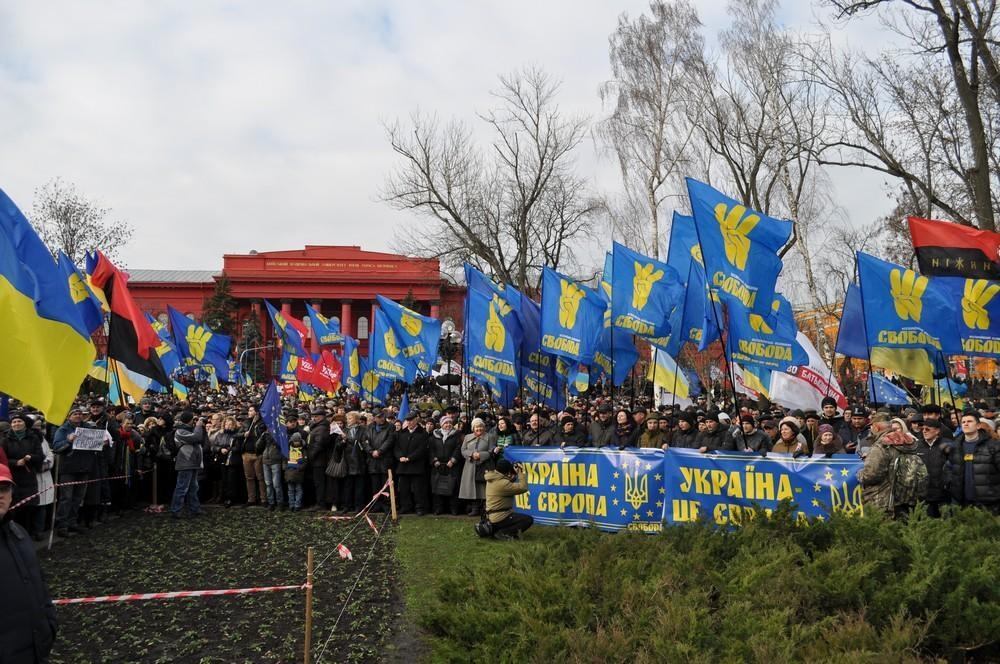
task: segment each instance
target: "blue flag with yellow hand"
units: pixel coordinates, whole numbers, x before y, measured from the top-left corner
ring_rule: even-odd
[[[868,345],[892,348],[922,348],[931,352],[948,352],[946,345],[959,338],[957,320],[960,303],[940,279],[933,279],[920,275],[916,272],[859,252],[857,256],[860,288]]]
[[[771,313],[765,317],[754,313],[735,300],[728,302],[729,341],[727,348],[732,360],[744,366],[755,366],[782,371],[793,365],[809,365],[809,356],[796,340],[797,329],[790,303],[778,293],[773,299]]]
[[[369,339],[369,357],[372,369],[390,382],[397,380],[410,384],[415,380],[418,372],[417,365],[414,359],[407,358],[403,352],[399,338],[389,322],[383,309],[380,307],[375,310],[374,319],[374,326]]]
[[[104,314],[101,302],[94,294],[88,285],[85,278],[79,270],[61,250],[58,253],[58,261],[60,268],[68,280],[70,295],[79,312],[85,326],[91,335],[104,324]]]
[[[361,372],[360,385],[360,395],[361,399],[370,401],[376,404],[381,405],[385,404],[389,394],[392,381],[381,376],[371,365],[370,358],[360,358],[360,368]]]
[[[377,301],[386,319],[394,332],[404,357],[414,363],[420,375],[429,375],[431,368],[437,363],[439,342],[441,334],[441,320],[420,314],[390,299],[377,295]]]
[[[201,364],[207,364],[212,366],[218,379],[231,382],[229,371],[229,357],[232,345],[231,337],[211,330],[206,326],[199,323],[168,305],[167,309],[174,346],[181,358],[190,358]]]
[[[666,350],[673,356],[677,355],[684,343],[694,343],[703,351],[713,342],[720,338],[719,323],[721,318],[717,293],[714,297],[708,287],[704,262],[693,217],[674,212],[668,249],[667,263],[676,269],[681,278],[685,279],[686,289],[679,326],[681,332],[671,335],[671,341]],[[713,312],[711,304],[714,300],[717,310]]]
[[[943,339],[944,353],[984,357],[1000,357],[1000,286],[1000,281],[951,277],[937,277],[932,280],[941,283],[951,294],[950,301],[960,303],[957,314],[958,339]]]
[[[339,321],[331,320],[325,317],[310,304],[306,301],[305,305],[308,319],[310,323],[312,334],[317,340],[320,345],[330,345],[344,343]]]
[[[785,220],[778,220],[746,207],[704,183],[687,177],[687,186],[709,286],[718,290],[721,299],[739,301],[744,307],[762,315],[768,315],[774,294],[776,281],[783,264],[777,253],[788,241],[792,230],[792,222]]]
[[[666,345],[671,331],[669,321],[675,309],[683,304],[684,287],[675,269],[667,264],[642,255],[618,243],[613,244],[611,312],[613,327],[625,329],[647,339],[655,345]]]
[[[279,376],[283,382],[297,382],[297,372],[299,360],[299,356],[291,353],[287,347],[283,349],[281,360]]]
[[[276,308],[265,299],[265,304],[276,333],[283,345],[288,347],[291,352],[299,356],[307,356],[304,347],[302,338],[298,331],[293,327]]]
[[[87,326],[71,295],[68,278],[58,267],[44,244],[16,205],[0,189],[0,312],[0,391],[38,409],[53,423],[61,423],[76,396],[81,383],[91,368],[96,352]]]
[[[155,350],[160,360],[164,370],[167,376],[172,378],[181,368],[181,359],[173,343],[169,330],[166,325],[154,318],[149,313],[145,313],[145,316],[150,325],[157,334],[160,340],[160,344]]]
[[[504,296],[492,291],[471,287],[467,291],[466,344],[466,372],[475,377],[490,376],[499,381],[516,383],[518,379],[518,355],[520,335],[514,333],[520,327],[515,318],[512,308]]]
[[[603,325],[604,314],[607,308],[607,301],[592,289],[582,285],[548,267],[543,267],[540,333],[542,349],[550,354],[563,356],[589,364],[592,360]]]
[[[611,327],[611,313],[609,308],[605,313],[603,328],[598,340],[591,367],[597,369],[599,373],[609,378],[616,387],[622,385],[628,377],[639,356],[631,334],[625,330]]]
[[[358,341],[349,335],[345,335],[341,360],[342,370],[342,382],[344,386],[355,393],[359,393],[361,388],[361,360]]]
[[[282,411],[282,406],[276,383],[272,380],[262,400],[259,411],[261,418],[278,447],[283,457],[287,459],[289,446],[288,434]]]

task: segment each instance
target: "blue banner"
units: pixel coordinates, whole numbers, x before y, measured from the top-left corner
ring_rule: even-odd
[[[324,316],[314,307],[309,302],[305,303],[307,314],[307,318],[310,322],[313,336],[317,339],[320,345],[342,344],[344,340],[341,333],[339,321],[332,321]]]
[[[631,450],[622,451],[607,449],[506,447],[503,456],[513,462],[521,463],[527,476],[529,491],[516,497],[516,510],[532,516],[538,523],[548,525],[592,525],[607,531],[635,530],[645,532],[660,532],[663,527],[663,450]]]
[[[682,307],[685,289],[676,270],[671,266],[633,251],[615,241],[612,254],[611,309],[613,327],[621,328],[648,339],[655,344],[665,346],[671,333],[670,320],[675,308]]]
[[[607,303],[596,291],[579,284],[550,268],[543,267],[543,278],[540,328],[541,336],[541,347],[547,352],[581,361],[588,364],[592,361],[596,345],[602,326]]]
[[[694,450],[678,449],[663,450],[567,448],[543,448],[506,447],[504,457],[523,466],[530,491],[516,497],[516,511],[531,515],[538,523],[548,525],[590,525],[609,531],[659,532],[666,526],[704,519],[721,526],[735,526],[754,516],[770,514],[784,499],[794,503],[796,520],[825,519],[833,512],[861,513],[861,488],[856,477],[864,462],[855,455],[794,459],[790,455],[770,454],[765,458],[752,453],[735,452],[702,454]]]

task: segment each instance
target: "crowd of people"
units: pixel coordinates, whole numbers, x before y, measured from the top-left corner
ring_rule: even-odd
[[[384,485],[392,469],[400,513],[480,516],[485,509],[487,476],[508,446],[687,448],[704,452],[735,450],[760,454],[783,453],[798,457],[851,453],[881,459],[885,447],[917,453],[928,471],[926,502],[934,514],[943,503],[973,504],[995,509],[1000,503],[1000,455],[995,410],[983,403],[980,411],[959,412],[932,404],[893,413],[855,405],[840,412],[833,398],[824,400],[820,411],[790,411],[773,406],[761,410],[754,401],[737,404],[728,412],[712,406],[704,395],[690,408],[628,406],[611,398],[577,399],[559,413],[534,404],[509,408],[452,404],[435,396],[413,397],[411,410],[402,417],[394,407],[375,407],[352,396],[301,402],[286,396],[283,416],[289,447],[286,455],[258,412],[262,388],[248,387],[220,391],[193,385],[186,401],[163,395],[144,398],[135,407],[109,406],[100,396],[79,401],[63,424],[48,423],[38,414],[15,410],[0,425],[0,462],[10,467],[14,482],[12,518],[38,541],[53,521],[59,538],[74,537],[136,505],[165,505],[173,518],[198,517],[204,503],[275,510],[357,513]],[[78,446],[76,438],[86,428],[105,432],[102,446]],[[370,509],[386,510],[385,497],[378,497]],[[55,473],[61,486],[55,501]]]
[[[533,524],[530,516],[514,512],[514,496],[527,490],[526,475],[503,455],[511,445],[531,446],[690,449],[705,453],[736,451],[765,455],[781,452],[794,458],[854,454],[866,460],[859,476],[864,504],[898,517],[922,500],[933,517],[947,504],[972,505],[1000,514],[1000,441],[996,411],[984,402],[962,412],[930,405],[893,412],[856,405],[840,412],[834,399],[824,399],[820,411],[797,411],[747,401],[722,410],[700,395],[693,406],[626,407],[630,399],[579,398],[560,411],[520,402],[510,409],[413,395],[408,412],[373,405],[349,396],[302,402],[286,396],[282,418],[288,441],[287,455],[260,414],[261,387],[238,387],[220,391],[196,384],[185,401],[164,395],[147,397],[135,406],[114,406],[93,395],[76,403],[63,423],[46,422],[40,413],[14,409],[0,424],[0,588],[22,587],[19,628],[2,630],[0,654],[23,648],[25,661],[51,647],[56,619],[38,570],[31,539],[41,540],[50,522],[59,538],[73,538],[131,508],[164,506],[173,519],[199,517],[206,502],[230,508],[352,513],[390,509],[382,491],[392,470],[399,511],[403,514],[467,515],[481,518],[475,531],[495,538],[516,538]]]

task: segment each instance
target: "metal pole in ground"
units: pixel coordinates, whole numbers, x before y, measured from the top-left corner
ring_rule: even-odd
[[[52,491],[53,495],[52,502],[52,515],[50,523],[50,534],[48,540],[47,551],[52,549],[56,527],[56,519],[58,508],[58,488],[60,472],[61,459],[61,455],[55,455],[55,470],[54,474],[55,478],[53,484]]]
[[[394,524],[398,522],[398,518],[393,473],[390,468],[388,471],[388,480],[390,499],[390,511],[392,520]]]
[[[308,547],[307,552],[307,582],[305,592],[305,632],[304,655],[304,664],[311,664],[312,626],[312,606],[313,584],[314,552],[313,547]]]

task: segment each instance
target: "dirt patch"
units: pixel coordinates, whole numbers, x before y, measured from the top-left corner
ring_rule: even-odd
[[[374,549],[375,533],[365,522],[346,535],[356,523],[318,521],[313,513],[271,513],[259,509],[211,509],[204,517],[177,522],[166,516],[135,513],[39,553],[53,598],[146,592],[287,585],[304,582],[306,549],[315,546],[317,566],[314,590],[313,661],[332,662],[384,662],[383,647],[394,642],[391,633],[401,616],[401,601],[394,594],[399,575],[395,555],[395,531],[388,525]],[[52,662],[109,661],[173,662],[302,662],[304,635],[304,592],[298,590],[254,595],[58,607],[60,631],[52,656]],[[335,632],[331,631],[371,549],[372,555]],[[333,548],[345,535],[354,561],[342,561]],[[372,515],[378,525],[382,515]]]

